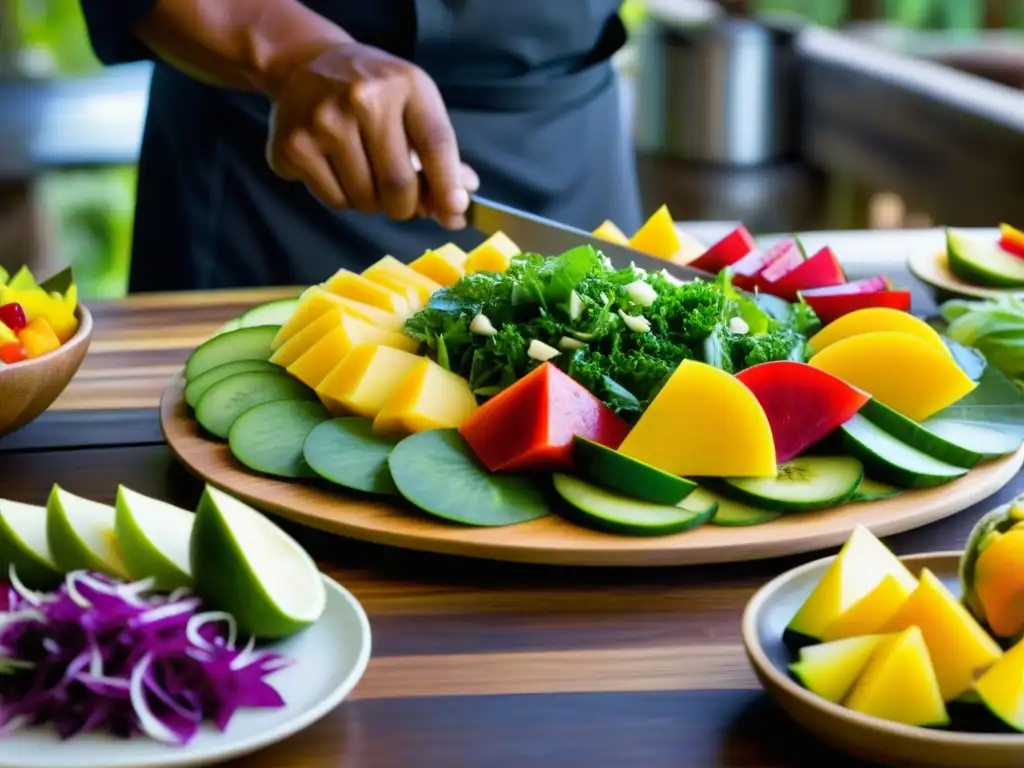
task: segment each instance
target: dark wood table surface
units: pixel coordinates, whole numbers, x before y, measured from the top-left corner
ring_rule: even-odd
[[[792,723],[761,691],[745,657],[740,638],[740,617],[746,601],[761,584],[789,567],[829,552],[771,561],[705,567],[642,569],[573,569],[501,564],[414,553],[358,543],[288,526],[328,573],[351,590],[367,609],[373,629],[373,655],[367,673],[350,698],[317,725],[277,746],[229,765],[298,768],[412,766],[430,768],[541,766],[731,767],[860,765],[825,747]],[[222,322],[280,291],[140,296],[123,301],[90,304],[97,323],[91,350],[79,374],[51,410],[19,433],[0,440],[0,497],[43,504],[52,484],[110,504],[118,483],[189,508],[195,505],[202,486],[179,466],[162,440],[156,408],[165,383],[183,364],[190,350]],[[971,526],[984,511],[1024,491],[1024,474],[996,496],[947,520],[888,540],[899,553],[960,549]]]

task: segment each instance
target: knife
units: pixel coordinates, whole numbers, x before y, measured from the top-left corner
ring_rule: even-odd
[[[590,245],[607,256],[616,268],[627,268],[631,263],[648,271],[659,271],[664,269],[679,279],[714,279],[714,275],[652,256],[637,250],[598,238],[588,232],[474,195],[466,215],[468,224],[488,235],[501,231],[505,234],[523,250],[547,256],[555,256],[582,245]]]

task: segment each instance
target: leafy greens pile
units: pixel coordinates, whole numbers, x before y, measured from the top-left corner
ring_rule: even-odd
[[[1024,380],[1024,297],[1007,295],[990,300],[976,301],[957,299],[948,301],[940,307],[940,314],[948,324],[946,334],[955,341],[981,351],[991,364],[999,368],[1010,378]]]
[[[424,342],[439,364],[467,378],[475,393],[484,397],[495,395],[541,363],[528,354],[533,340],[561,351],[552,361],[616,412],[625,416],[641,413],[676,367],[685,359],[696,359],[733,373],[759,363],[782,359],[806,360],[806,336],[819,322],[807,304],[792,304],[770,296],[751,296],[733,288],[726,273],[713,282],[699,281],[682,283],[664,271],[652,274],[634,266],[615,270],[604,256],[590,246],[581,246],[552,259],[530,253],[515,257],[506,273],[475,272],[433,295],[426,307],[407,320],[405,333]],[[491,335],[472,332],[470,323],[481,314],[496,331]],[[637,292],[639,281],[654,289]]]

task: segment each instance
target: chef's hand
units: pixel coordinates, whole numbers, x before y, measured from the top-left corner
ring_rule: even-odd
[[[407,220],[420,215],[432,216],[449,229],[463,228],[470,195],[480,184],[475,172],[461,162],[456,136],[437,86],[420,68],[381,50],[355,42],[334,42],[289,62],[275,79],[268,157],[271,168],[283,178],[301,181],[321,201],[333,209],[354,209],[366,214],[385,212],[394,220]]]

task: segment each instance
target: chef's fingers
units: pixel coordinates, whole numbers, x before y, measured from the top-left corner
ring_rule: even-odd
[[[356,113],[372,170],[379,203],[391,219],[403,221],[414,218],[420,196],[420,185],[418,176],[410,157],[410,150],[402,117],[402,103],[394,100],[390,103],[361,103],[356,105]]]
[[[351,207],[364,214],[373,215],[381,211],[373,175],[358,123],[352,117],[344,115],[334,102],[325,102],[318,107],[313,118],[317,140],[325,152],[337,178]]]
[[[404,120],[411,147],[419,156],[426,184],[430,191],[430,196],[436,209],[435,216],[442,225],[451,228],[465,227],[465,213],[469,204],[469,194],[459,179],[461,166],[456,136],[438,88],[425,74],[417,79],[406,106]]]
[[[272,135],[268,141],[267,156],[268,162],[273,171],[286,180],[301,181],[315,197],[328,207],[335,209],[344,209],[349,207],[349,201],[327,159],[320,150],[316,141],[311,134],[304,130],[298,129],[285,136]]]
[[[461,166],[460,179],[463,185],[470,194],[474,193],[479,189],[480,183],[479,177],[473,169],[468,165],[464,163]],[[424,184],[424,190],[421,195],[419,204],[417,208],[417,216],[422,217],[435,217],[435,207],[429,191]]]

